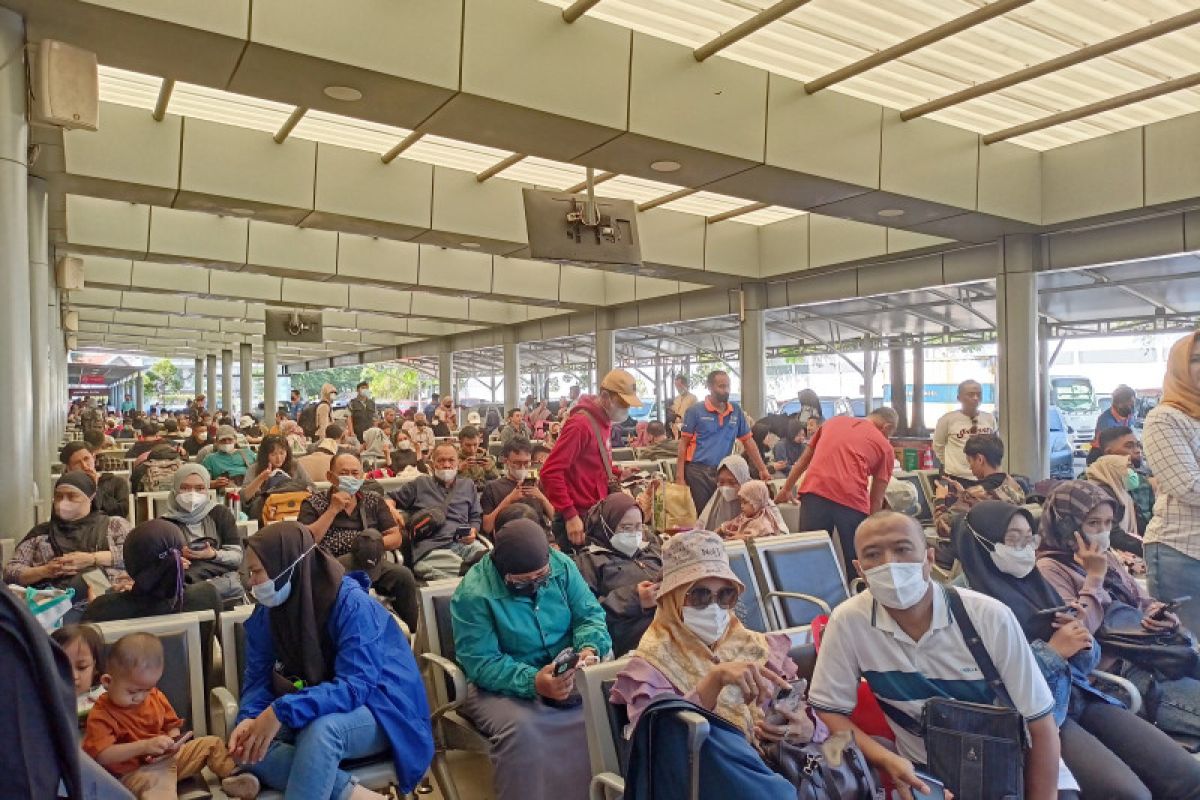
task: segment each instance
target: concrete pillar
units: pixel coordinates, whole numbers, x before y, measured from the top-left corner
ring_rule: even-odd
[[[277,353],[277,343],[272,340],[264,340],[263,346],[264,370],[264,420],[273,422],[275,412],[278,406],[276,394],[277,390],[278,376]]]
[[[513,341],[505,341],[502,346],[503,354],[503,368],[504,406],[506,411],[518,407],[520,403],[520,379],[519,346],[515,339],[515,335],[506,333],[506,337],[511,338]],[[537,380],[537,373],[535,368],[533,375],[533,382],[536,388]]]
[[[899,432],[904,432],[907,426],[906,372],[905,365],[905,350],[900,340],[894,340],[889,350],[889,358],[891,397],[891,405],[898,415],[899,421]]]
[[[50,465],[57,440],[51,438],[52,422],[52,407],[50,355],[48,333],[50,271],[48,229],[48,186],[41,178],[30,177],[28,181],[28,272],[30,285],[30,364],[33,423],[31,434],[33,453],[32,470],[38,501],[44,505],[51,492]]]
[[[236,410],[233,406],[232,389],[233,367],[233,349],[223,349],[221,353],[221,407],[236,418]]]
[[[204,381],[205,363],[203,358],[198,356],[194,362],[194,397],[204,393]]]
[[[1050,450],[1048,446],[1050,434],[1049,427],[1049,420],[1050,394],[1051,388],[1049,371],[1050,367],[1049,358],[1049,326],[1043,321],[1039,326],[1038,349],[1038,385],[1040,389],[1038,400],[1038,421],[1039,441],[1048,444],[1041,449],[1041,473],[1049,478],[1050,464]]]
[[[743,286],[743,316],[740,326],[740,353],[741,405],[745,413],[757,420],[765,414],[766,382],[765,327],[765,286],[761,284],[748,284]]]
[[[913,360],[913,393],[911,431],[914,435],[922,435],[926,429],[924,415],[924,393],[925,389],[924,366],[924,356],[923,343],[919,340],[914,343],[912,350]]]
[[[874,407],[873,399],[874,385],[874,374],[878,356],[871,339],[864,339],[863,374],[864,414],[870,414]]]
[[[252,376],[253,366],[252,357],[253,349],[251,343],[240,343],[240,373],[239,388],[241,409],[243,414],[255,416],[255,407],[252,388]],[[274,422],[274,411],[268,413],[264,405],[263,420],[271,424]]]
[[[1024,475],[1035,481],[1045,477],[1042,441],[1039,437],[1038,385],[1034,378],[1038,362],[1037,269],[1042,262],[1042,239],[1034,235],[1013,235],[1002,238],[1001,257],[996,278],[999,405],[999,424],[1006,447],[1007,472]]]
[[[28,182],[27,161],[28,129],[25,116],[26,94],[23,23],[20,14],[0,7],[0,293],[7,311],[0,319],[0,386],[4,387],[7,417],[5,426],[0,426],[0,451],[6,455],[0,464],[0,508],[4,508],[6,529],[19,536],[34,523],[33,494],[35,490],[30,468],[33,461],[33,394],[29,347],[30,323],[29,219],[27,205]]]
[[[442,397],[449,396],[453,397],[454,381],[453,352],[440,352],[438,355],[438,384],[439,388],[438,392]],[[506,398],[508,393],[508,387],[506,381],[505,390]]]
[[[217,354],[206,354],[206,408],[211,411],[215,411],[218,406],[217,383]]]
[[[608,372],[615,368],[615,331],[610,328],[597,328],[595,335],[596,373],[593,386],[597,391],[599,383]]]

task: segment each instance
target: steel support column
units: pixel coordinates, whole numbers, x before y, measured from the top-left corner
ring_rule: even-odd
[[[232,349],[223,349],[221,353],[221,408],[227,412],[236,419],[237,415],[236,411],[233,407],[232,392],[233,354]]]
[[[1037,269],[1042,261],[1042,238],[1032,235],[1004,236],[996,282],[997,294],[999,415],[1001,432],[1006,444],[1007,472],[1024,475],[1035,481],[1045,476],[1042,442],[1039,438],[1039,392],[1036,380],[1039,354],[1038,341]]]
[[[274,415],[278,407],[277,396],[278,373],[277,354],[277,343],[272,340],[264,340],[263,345],[264,400],[264,421],[273,424]]]
[[[251,343],[241,343],[239,348],[240,362],[239,385],[240,403],[242,414],[255,416],[255,407],[252,386],[252,380],[253,364],[252,360],[253,348]],[[265,405],[262,420],[269,427],[274,424],[274,412],[267,409]]]
[[[206,408],[211,411],[215,411],[218,405],[217,398],[217,354],[206,354]]]
[[[49,293],[50,277],[48,223],[48,185],[43,179],[30,177],[27,184],[28,242],[28,272],[30,284],[30,364],[33,420],[32,433],[33,460],[31,465],[38,501],[44,509],[51,492],[50,464],[57,440],[51,438],[53,398],[51,392],[51,374],[49,340]]]
[[[757,420],[765,414],[766,383],[765,326],[765,286],[761,284],[743,285],[743,308],[740,329],[741,406],[746,413]]]
[[[519,346],[515,338],[515,333],[506,333],[506,340],[502,346],[504,397],[504,405],[506,412],[520,405],[520,369]],[[532,377],[535,394],[537,383],[537,372],[535,367]]]
[[[453,397],[454,393],[454,360],[452,352],[440,352],[438,355],[438,379],[439,393],[442,397],[449,396]],[[507,382],[505,388],[505,394],[507,397],[508,391]]]

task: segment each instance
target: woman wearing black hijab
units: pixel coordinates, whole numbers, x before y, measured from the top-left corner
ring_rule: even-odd
[[[1099,659],[1099,649],[1084,626],[1070,615],[1059,614],[1052,618],[1037,612],[1065,605],[1061,597],[1036,568],[1037,538],[1033,518],[1026,509],[999,501],[983,501],[972,508],[952,536],[965,575],[972,589],[991,596],[1008,605],[1023,628],[1056,701],[1055,715],[1060,725],[1063,759],[1078,781],[1082,798],[1200,798],[1200,765],[1167,735],[1091,686],[1087,680]]]
[[[645,531],[641,509],[633,498],[623,492],[608,496],[589,511],[585,523],[587,539],[583,548],[576,550],[572,557],[583,578],[605,611],[606,623],[612,638],[614,656],[618,657],[635,648],[654,617],[656,607],[655,596],[657,583],[662,579],[661,547],[657,537]]]
[[[358,785],[338,766],[342,760],[391,752],[402,792],[410,792],[428,769],[434,751],[425,689],[405,636],[390,614],[367,594],[368,584],[363,573],[346,574],[340,563],[317,546],[308,528],[296,522],[281,522],[267,526],[248,540],[246,564],[257,608],[245,624],[245,672],[238,723],[229,741],[230,752],[267,787],[287,792],[284,797],[318,800],[376,800],[383,797]]]
[[[75,589],[75,602],[86,600],[89,585],[104,584],[119,576],[123,562],[121,552],[129,527],[128,521],[121,517],[110,517],[97,510],[93,503],[97,490],[96,483],[82,470],[63,473],[55,485],[50,521],[35,525],[19,544],[4,568],[4,580],[9,583],[40,588]]]

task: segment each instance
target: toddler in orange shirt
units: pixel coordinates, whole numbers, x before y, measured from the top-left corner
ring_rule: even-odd
[[[106,659],[106,671],[100,679],[106,691],[97,701],[88,716],[83,744],[84,751],[116,776],[141,800],[177,800],[177,781],[197,775],[206,765],[221,779],[222,790],[231,798],[256,798],[259,790],[259,780],[247,773],[237,774],[238,765],[233,761],[221,739],[215,736],[206,736],[178,742],[183,724],[166,697],[157,687],[165,666],[161,642],[151,634],[135,633],[123,637],[113,646]]]

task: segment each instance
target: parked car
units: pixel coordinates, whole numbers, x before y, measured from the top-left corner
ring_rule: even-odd
[[[850,399],[853,416],[860,418],[866,417],[866,407],[865,398],[860,397]],[[873,397],[872,409],[877,409],[884,405],[884,399],[881,397]]]
[[[854,413],[854,409],[850,400],[845,397],[824,396],[820,398],[822,418],[829,419],[835,416],[861,416]],[[788,401],[779,408],[779,413],[788,416],[799,413],[801,403],[797,399]]]
[[[1051,405],[1048,411],[1050,477],[1070,479],[1074,477],[1074,451],[1068,435],[1068,430],[1059,408]]]

